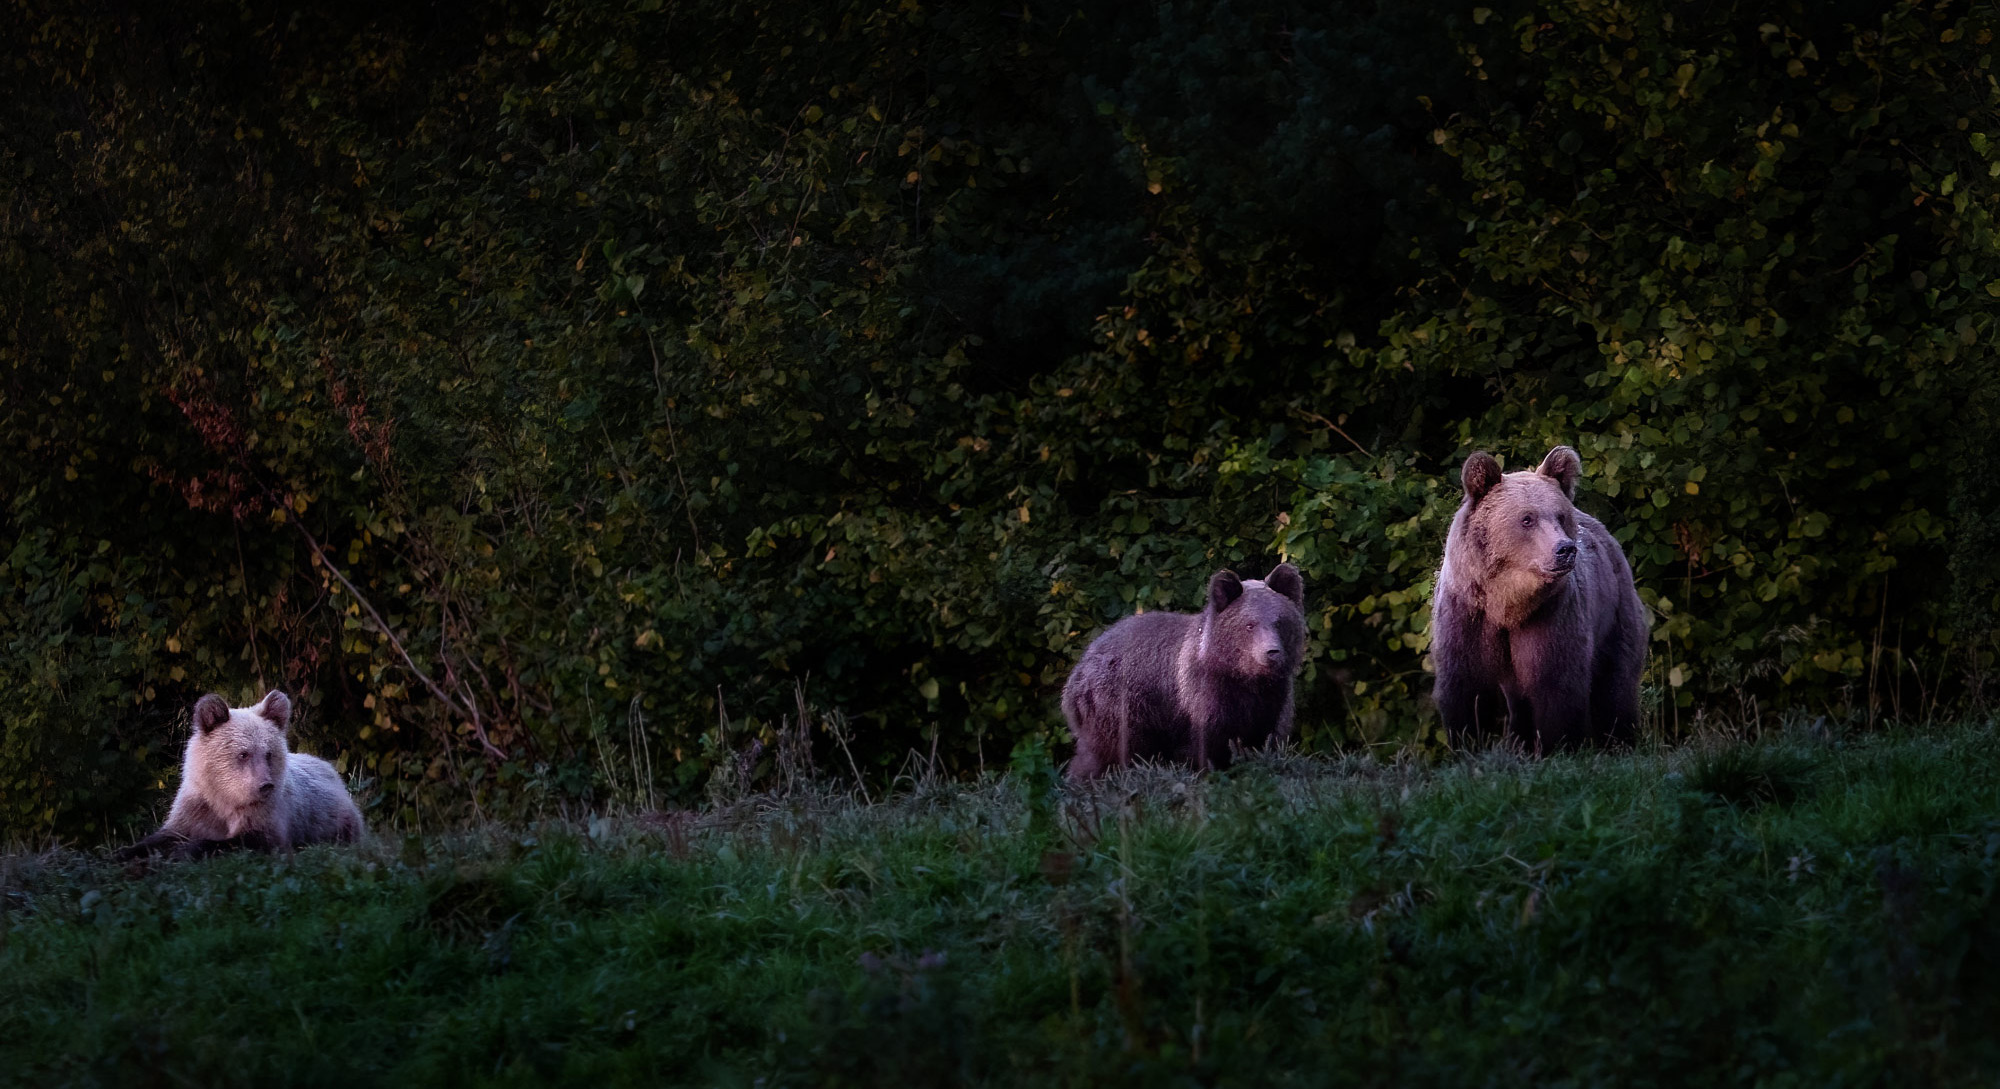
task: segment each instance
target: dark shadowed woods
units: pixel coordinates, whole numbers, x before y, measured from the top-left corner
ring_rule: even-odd
[[[164,801],[194,697],[283,687],[298,697],[300,747],[338,759],[382,824],[657,803],[700,793],[713,774],[772,776],[776,734],[805,721],[825,763],[879,783],[916,754],[953,774],[1000,766],[1019,741],[1061,742],[1053,695],[1092,633],[1134,608],[1194,608],[1210,572],[1298,564],[1309,585],[1298,722],[1307,747],[1439,743],[1426,666],[1430,587],[1464,455],[1485,448],[1517,468],[1563,442],[1582,453],[1581,499],[1629,552],[1652,626],[1644,714],[1656,733],[1798,712],[1862,726],[1956,714],[1990,700],[2000,516],[1992,348],[2000,296],[1993,6],[1983,3],[1176,4],[500,4],[8,3],[0,43],[0,832],[100,841],[144,824]]]

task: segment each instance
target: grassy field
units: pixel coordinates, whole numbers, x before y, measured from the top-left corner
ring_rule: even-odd
[[[1144,768],[1085,793],[1045,792],[1045,775],[919,785],[875,805],[825,792],[746,800],[711,811],[509,829],[130,870],[80,853],[13,854],[0,864],[0,1079],[35,1085],[683,1084],[764,1086],[977,1084],[1314,1085],[1994,1085],[2000,1078],[2000,737],[1991,723],[1859,737],[1805,732],[1626,755],[1528,761],[1497,752],[1436,765],[1265,756],[1210,779]]]

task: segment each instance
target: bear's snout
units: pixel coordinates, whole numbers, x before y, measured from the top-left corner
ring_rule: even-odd
[[[1283,661],[1285,652],[1282,643],[1272,631],[1264,630],[1244,648],[1241,669],[1248,675],[1266,674],[1277,669]]]
[[[269,796],[275,789],[275,782],[267,780],[259,785],[258,792],[260,796]]]
[[[1556,547],[1552,570],[1558,573],[1565,573],[1573,569],[1577,559],[1578,547],[1575,541],[1570,539],[1564,539]]]

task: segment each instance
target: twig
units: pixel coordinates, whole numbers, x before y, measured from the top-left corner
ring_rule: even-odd
[[[823,724],[835,738],[849,763],[851,771],[854,776],[857,789],[861,792],[865,804],[872,804],[872,798],[847,742],[847,729],[844,715],[836,708],[822,719]]]
[[[242,583],[253,663],[258,679],[259,690],[266,689],[266,678],[261,666],[261,659],[257,643],[256,609],[251,601],[241,537],[241,526],[237,519],[232,518],[232,527],[239,558],[239,575]]]
[[[331,561],[316,539],[298,518],[289,518],[289,522],[297,529],[318,561],[333,575],[367,613],[410,670],[438,700],[467,718],[473,724],[477,737],[488,756],[503,760],[508,756],[488,739],[476,711],[468,709],[446,691],[417,664],[382,616],[350,580]]]
[[[658,807],[655,791],[649,741],[645,728],[642,706],[642,695],[634,694],[628,709],[628,744],[634,749],[633,770],[635,781],[635,803],[642,793],[647,811],[656,811]],[[640,760],[643,756],[643,781]]]
[[[673,413],[672,404],[667,404],[665,416],[669,438],[670,450],[683,498],[684,509],[689,520],[695,546],[698,552],[704,551],[691,504],[691,495],[682,469],[672,417]],[[653,361],[656,383],[656,391],[665,400],[664,389],[660,379],[660,362],[650,329],[646,333],[649,350]]]
[[[1317,413],[1300,408],[1294,408],[1294,413],[1311,420],[1316,421],[1348,441],[1364,456],[1372,458],[1373,454],[1363,446],[1336,423]]]

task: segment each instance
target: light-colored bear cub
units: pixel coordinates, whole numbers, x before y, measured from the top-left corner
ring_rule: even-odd
[[[157,833],[118,853],[124,859],[159,851],[178,857],[192,857],[238,847],[283,851],[311,843],[355,841],[363,831],[362,817],[335,769],[324,759],[286,749],[292,704],[284,693],[272,689],[256,706],[231,709],[221,695],[205,694],[193,707],[193,733],[186,748],[182,781],[167,820]]]

